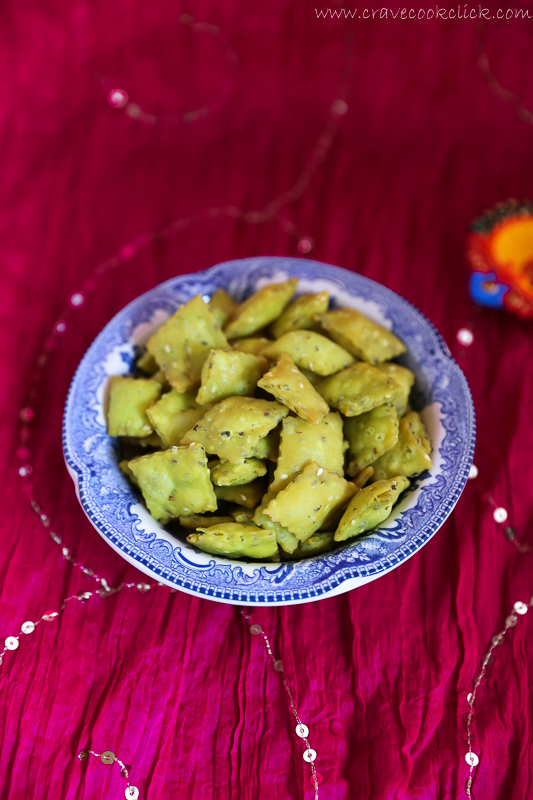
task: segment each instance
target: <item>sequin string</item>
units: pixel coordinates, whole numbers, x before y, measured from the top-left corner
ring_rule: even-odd
[[[190,110],[179,113],[161,114],[148,113],[137,103],[132,101],[128,92],[123,88],[118,88],[117,83],[94,68],[89,55],[84,34],[90,10],[86,3],[78,3],[74,13],[74,28],[78,41],[78,48],[84,65],[103,91],[109,105],[118,111],[122,111],[131,119],[148,127],[158,125],[174,126],[193,123],[207,118],[220,109],[229,98],[234,90],[239,59],[236,51],[217,25],[206,22],[195,21],[191,14],[181,14],[178,20],[179,24],[186,27],[194,34],[202,34],[210,36],[222,48],[228,75],[219,92],[211,102]]]
[[[479,68],[493,94],[503,101],[512,105],[518,117],[524,122],[528,124],[533,124],[533,113],[524,104],[520,97],[511,91],[503,87],[494,74],[491,68],[489,59],[486,50],[486,28],[484,23],[480,22],[477,29],[476,41],[477,51],[477,60]]]
[[[505,627],[499,633],[492,637],[491,646],[482,660],[481,669],[478,675],[475,677],[473,691],[467,695],[467,702],[470,709],[467,715],[466,721],[467,725],[467,736],[468,750],[465,756],[465,760],[469,767],[469,776],[465,787],[467,796],[471,799],[472,793],[473,773],[474,769],[479,763],[479,756],[472,749],[472,723],[475,722],[474,711],[474,707],[479,687],[487,682],[485,677],[487,666],[494,661],[494,657],[493,653],[496,647],[504,643],[504,637],[509,629],[515,627],[518,621],[518,615],[523,616],[528,612],[528,605],[520,600],[514,603],[512,611],[505,621]],[[533,597],[531,597],[529,607],[533,607]]]
[[[317,753],[311,746],[308,739],[309,731],[308,727],[303,723],[296,708],[290,688],[290,686],[285,676],[283,676],[283,685],[288,695],[291,710],[297,723],[295,730],[298,737],[303,740],[307,748],[303,754],[303,760],[310,764],[311,774],[310,782],[314,787],[314,799],[318,800],[318,786],[323,780],[322,776],[316,772],[315,763]],[[261,625],[251,622],[252,613],[248,608],[242,608],[241,613],[248,625],[250,633],[255,636],[261,636],[264,641],[266,650],[275,672],[280,673],[284,675],[284,669],[282,661],[276,658],[272,650],[270,642]]]
[[[139,797],[139,791],[137,787],[129,783],[129,773],[131,770],[131,765],[126,765],[111,751],[105,751],[102,753],[98,753],[92,750],[82,750],[78,755],[78,759],[83,763],[88,761],[90,755],[94,756],[100,759],[103,764],[110,765],[117,763],[121,768],[120,774],[122,778],[125,778],[127,783],[126,789],[124,793],[126,800],[137,800]]]

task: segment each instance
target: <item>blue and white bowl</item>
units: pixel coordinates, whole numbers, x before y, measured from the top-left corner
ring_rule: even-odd
[[[384,575],[414,555],[435,534],[454,508],[466,483],[473,456],[475,436],[474,408],[467,382],[437,330],[417,309],[392,291],[358,274],[311,260],[274,257],[259,257],[226,262],[199,273],[175,277],[134,300],[113,318],[94,341],[83,358],[71,383],[64,414],[63,445],[65,460],[84,511],[101,536],[128,561],[153,578],[192,595],[232,604],[273,605],[304,603],[346,592]],[[117,466],[119,457],[116,441],[107,435],[104,412],[104,398],[109,376],[131,372],[135,345],[145,343],[159,325],[181,305],[197,294],[210,295],[220,286],[240,300],[268,283],[298,277],[299,292],[328,290],[334,306],[352,306],[395,333],[407,345],[408,353],[398,360],[416,373],[414,405],[421,413],[433,445],[433,469],[416,480],[386,522],[377,529],[328,553],[297,562],[260,564],[233,561],[206,554],[170,534],[148,513]]]

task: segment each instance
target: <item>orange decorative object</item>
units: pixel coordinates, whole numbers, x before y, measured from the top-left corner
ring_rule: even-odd
[[[533,319],[533,203],[529,201],[508,200],[487,211],[472,223],[468,240],[468,256],[472,269],[470,281],[470,294],[475,301],[482,305],[497,308],[504,308],[523,319]]]

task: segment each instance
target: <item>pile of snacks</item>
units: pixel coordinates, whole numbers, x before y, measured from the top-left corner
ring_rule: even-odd
[[[177,310],[149,340],[136,365],[136,377],[111,377],[109,389],[108,434],[120,438],[124,458],[119,467],[141,494],[151,515],[163,524],[175,522],[192,531],[186,539],[202,551],[221,556],[274,561],[308,557],[329,551],[334,545],[373,529],[387,518],[401,493],[409,486],[408,478],[431,468],[431,444],[420,416],[408,406],[415,375],[392,360],[407,350],[395,335],[351,308],[328,310],[329,293],[303,294],[291,302],[298,286],[296,278],[286,282],[265,286],[239,305],[221,288],[209,299],[199,295]]]

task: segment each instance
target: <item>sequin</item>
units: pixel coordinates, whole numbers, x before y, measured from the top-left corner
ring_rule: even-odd
[[[514,541],[516,537],[516,533],[515,529],[511,526],[506,526],[504,529],[504,534],[508,541]]]
[[[467,764],[474,767],[478,765],[479,764],[479,760],[478,756],[474,753],[472,752],[468,752],[465,756],[465,760]]]
[[[18,472],[19,476],[23,477],[27,477],[31,476],[32,472],[32,467],[29,465],[24,465],[19,468]]]
[[[471,330],[467,328],[460,328],[457,333],[457,339],[461,345],[468,347],[474,342],[474,336]]]
[[[308,727],[304,724],[300,724],[296,726],[295,731],[296,729],[296,734],[301,738],[305,738],[309,735],[309,731]]]
[[[479,473],[478,469],[476,465],[472,464],[469,471],[468,479],[476,479]]]
[[[128,786],[125,791],[125,796],[127,800],[136,800],[139,796],[139,791],[137,787],[133,786]]]
[[[472,692],[467,695],[467,703],[470,704],[473,696]]]
[[[309,237],[303,237],[298,243],[298,249],[300,253],[306,253],[310,252],[314,245],[314,241]]]
[[[254,624],[250,626],[250,633],[254,635],[258,635],[262,633],[263,631],[262,627],[258,624]]]
[[[139,591],[140,592],[144,594],[145,593],[151,589],[150,585],[146,583],[138,583],[136,587]]]
[[[492,637],[491,641],[494,646],[498,646],[502,644],[503,642],[503,638],[502,634],[499,634]]]
[[[111,751],[104,751],[106,752],[102,753],[101,758],[102,763],[107,764],[113,764],[115,760],[115,754]]]
[[[19,641],[16,637],[12,636],[10,636],[5,639],[5,645],[6,649],[13,651],[19,648]]]
[[[80,592],[77,596],[78,601],[83,602],[87,600],[92,596],[92,592]]]
[[[85,567],[82,570],[82,574],[87,577],[91,577],[94,576],[94,572],[92,569]]]
[[[21,626],[21,632],[25,634],[30,634],[34,632],[35,628],[35,623],[31,621],[25,621]]]
[[[141,115],[142,111],[138,105],[134,103],[129,103],[126,108],[126,112],[130,118],[137,118]]]
[[[306,762],[311,763],[316,759],[317,755],[316,751],[310,748],[304,752],[303,757],[303,758]]]
[[[25,422],[28,422],[34,419],[35,413],[33,409],[29,407],[26,407],[21,410],[19,415],[21,420]]]
[[[87,760],[89,756],[89,752],[87,751],[81,751],[78,755],[78,759],[82,762]]]
[[[63,321],[59,321],[55,326],[54,330],[56,334],[63,334],[66,330],[67,326],[65,322]]]
[[[124,107],[128,102],[129,98],[128,94],[125,90],[119,89],[112,89],[108,94],[108,102],[111,107],[120,109]]]
[[[496,522],[501,523],[505,522],[508,516],[507,511],[502,507],[497,507],[493,513],[493,517]]]
[[[70,554],[70,552],[68,548],[67,547],[63,547],[62,549],[62,553],[65,558],[67,558]]]
[[[526,614],[528,610],[528,606],[524,603],[520,601],[518,601],[514,604],[513,608],[516,614],[522,615]]]
[[[348,110],[348,106],[346,102],[342,99],[338,99],[333,102],[331,109],[332,113],[336,116],[343,116]]]
[[[73,307],[77,307],[81,306],[84,302],[85,298],[83,294],[81,292],[77,292],[73,294],[72,294],[70,298],[70,303]]]
[[[273,664],[273,670],[279,673],[283,672],[283,665],[281,660],[275,660]]]
[[[507,617],[505,622],[507,627],[512,627],[516,626],[517,622],[517,617],[513,614],[511,614],[511,615]]]
[[[319,773],[315,773],[315,776],[311,775],[310,778],[310,783],[313,787],[315,785],[315,781],[314,779],[316,775],[316,781],[318,785],[321,785],[323,781],[323,776]]]
[[[126,766],[122,768],[120,773],[121,777],[126,778],[130,777],[129,776],[129,771],[127,767]]]
[[[59,616],[59,612],[53,611],[49,611],[51,612],[47,612],[42,616],[42,620],[47,621],[52,621],[55,617]]]

